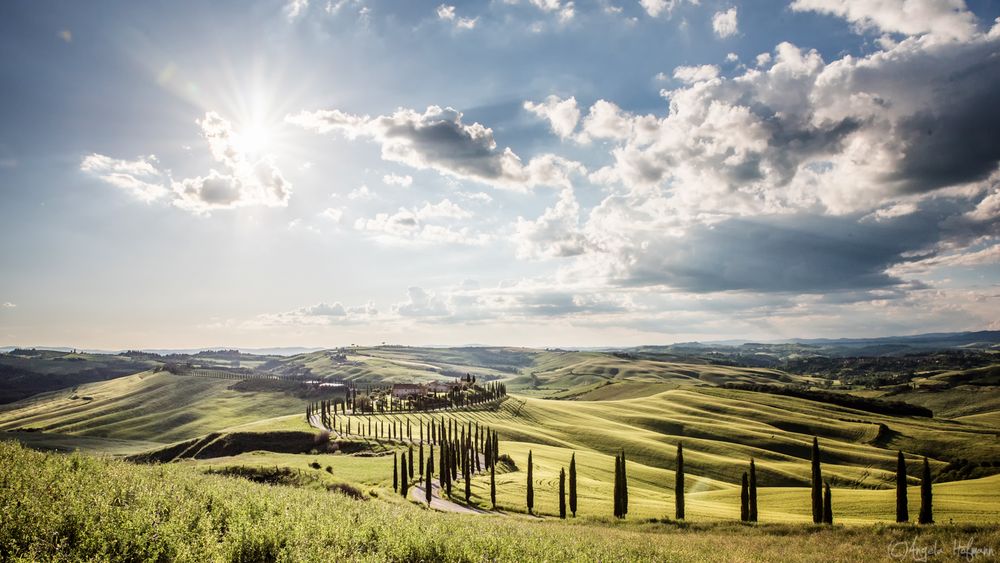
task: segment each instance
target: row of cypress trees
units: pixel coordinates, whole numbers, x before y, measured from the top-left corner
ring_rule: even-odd
[[[457,478],[459,462],[465,483],[465,500],[469,503],[471,475],[479,470],[476,444],[481,444],[486,466],[490,471],[490,493],[492,506],[496,509],[496,485],[495,468],[498,457],[498,437],[495,431],[489,430],[486,440],[474,444],[465,433],[464,427],[460,439],[443,442],[441,456],[441,486],[451,497],[451,480]],[[832,495],[830,484],[822,480],[821,453],[818,438],[814,436],[811,460],[811,500],[813,520],[816,524],[833,524]],[[750,458],[749,471],[742,474],[740,520],[747,522],[758,522],[757,479],[755,459]],[[575,518],[577,510],[577,482],[575,452],[571,456],[568,474],[565,468],[560,468],[558,498],[560,518],[567,518],[567,480],[568,484],[568,509]],[[625,518],[628,513],[628,497],[627,468],[624,450],[615,455],[614,500],[614,517]],[[918,523],[933,524],[932,493],[932,480],[929,462],[925,455],[923,462],[923,473],[921,481],[921,503]],[[677,446],[675,474],[675,518],[682,521],[685,517],[685,474],[683,444]],[[896,522],[908,522],[907,481],[905,458],[900,450],[897,459],[897,493]],[[534,513],[533,452],[529,450],[527,473],[526,503],[529,515]],[[430,474],[433,470],[433,445],[425,473],[423,465],[423,444],[420,448],[421,474],[426,475],[428,503],[430,500]],[[411,444],[409,451],[409,465],[404,451],[399,465],[404,475],[413,478],[413,448]],[[394,453],[394,489],[397,488],[397,467]],[[402,495],[406,495],[407,484],[402,484]],[[464,451],[460,456],[455,451]]]
[[[448,496],[452,496],[453,483],[461,473],[464,482],[464,495],[466,504],[471,501],[471,477],[485,468],[491,471],[491,502],[496,506],[495,481],[495,466],[499,458],[499,441],[497,432],[489,428],[480,428],[476,425],[446,425],[442,422],[441,430],[443,438],[440,442],[440,456],[438,464],[438,480],[440,489]],[[416,454],[412,443],[408,446],[408,450],[399,455],[394,452],[393,471],[393,488],[404,497],[408,494],[409,482],[419,475],[424,484],[426,501],[430,503],[432,495],[432,475],[434,471],[434,443],[429,444],[430,452],[424,463],[424,445],[422,441]],[[419,454],[419,473],[414,472],[414,459]]]
[[[896,522],[901,523],[909,522],[906,461],[903,453],[900,449],[897,458],[896,485]],[[918,524],[930,524],[934,522],[933,518],[932,477],[928,459],[924,455],[920,490],[921,496],[920,509],[918,515]]]
[[[829,483],[822,480],[821,455],[818,438],[814,436],[812,450],[811,483],[811,495],[813,523],[833,524],[833,519],[831,491]],[[896,521],[900,523],[909,522],[907,490],[907,477],[904,453],[899,450],[897,458],[896,485]],[[925,455],[923,461],[923,472],[921,482],[921,499],[918,524],[933,524],[932,489],[932,477],[928,459]]]

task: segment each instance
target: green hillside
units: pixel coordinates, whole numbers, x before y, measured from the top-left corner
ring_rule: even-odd
[[[0,506],[7,516],[0,525],[0,552],[13,561],[59,560],[292,561],[368,560],[373,561],[510,561],[543,560],[663,561],[667,560],[718,561],[745,560],[774,561],[872,561],[886,559],[888,546],[918,541],[921,545],[950,544],[973,535],[978,545],[1000,545],[1000,527],[933,527],[895,526],[833,527],[765,525],[674,525],[651,521],[609,522],[580,517],[574,521],[500,516],[471,516],[436,513],[394,497],[360,500],[327,490],[261,485],[234,478],[205,475],[181,465],[139,466],[94,457],[38,454],[5,442],[0,444],[0,472],[7,486],[0,488]]]
[[[192,438],[214,431],[267,418],[303,412],[303,400],[285,392],[241,391],[239,381],[202,377],[174,375],[165,371],[147,371],[105,382],[82,385],[75,389],[53,392],[11,405],[0,414],[0,431],[30,429],[43,432],[166,443]]]

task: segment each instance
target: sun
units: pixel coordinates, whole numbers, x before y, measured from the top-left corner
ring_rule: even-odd
[[[254,123],[247,126],[240,128],[235,137],[234,141],[237,147],[241,152],[252,155],[260,155],[266,153],[271,145],[273,137],[273,133],[269,127],[259,123]]]

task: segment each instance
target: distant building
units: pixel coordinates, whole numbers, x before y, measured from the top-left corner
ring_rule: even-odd
[[[417,384],[401,383],[403,384],[393,384],[391,392],[393,397],[398,399],[424,395],[425,393],[424,389],[421,385]]]
[[[451,391],[456,385],[452,382],[443,382],[435,381],[427,384],[426,387],[427,391],[433,393],[447,393]]]

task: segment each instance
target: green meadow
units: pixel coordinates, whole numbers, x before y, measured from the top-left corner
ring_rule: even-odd
[[[441,379],[472,373],[481,378],[502,378],[513,391],[500,405],[443,412],[337,416],[337,430],[350,420],[353,435],[321,432],[305,421],[306,399],[282,386],[150,370],[30,397],[0,409],[5,507],[19,506],[19,515],[0,524],[0,552],[12,559],[325,560],[334,557],[377,560],[470,559],[521,560],[818,560],[885,559],[894,542],[965,540],[971,536],[1000,550],[1000,448],[996,387],[980,385],[961,402],[955,397],[971,379],[993,376],[993,370],[950,374],[901,392],[857,391],[858,396],[891,398],[934,408],[934,417],[880,414],[868,405],[847,406],[806,398],[722,386],[729,384],[819,386],[818,378],[765,369],[622,357],[601,352],[561,352],[512,349],[374,349],[351,350],[346,362],[325,351],[282,359],[280,369],[316,368],[322,378],[358,381],[358,385]],[[449,514],[401,497],[393,488],[393,455],[407,452],[410,445],[356,433],[362,423],[410,423],[415,440],[421,427],[444,420],[498,430],[500,454],[509,458],[496,475],[497,508],[492,509],[488,472],[472,477],[471,503],[487,515]],[[896,451],[907,454],[909,512],[915,519],[919,506],[920,467],[926,455],[934,473],[934,526],[894,525]],[[813,436],[820,440],[823,478],[831,484],[835,527],[813,526],[810,508],[810,455]],[[757,467],[760,522],[739,524],[740,478],[752,457]],[[576,518],[558,519],[558,474],[576,455],[579,507]],[[630,502],[625,521],[612,518],[614,455],[625,451]],[[685,447],[687,516],[683,523],[672,522],[677,444]],[[533,457],[534,516],[526,513],[528,452]],[[169,504],[170,494],[184,496],[183,503]],[[464,505],[460,486],[452,501]],[[66,508],[47,514],[48,503]]]

